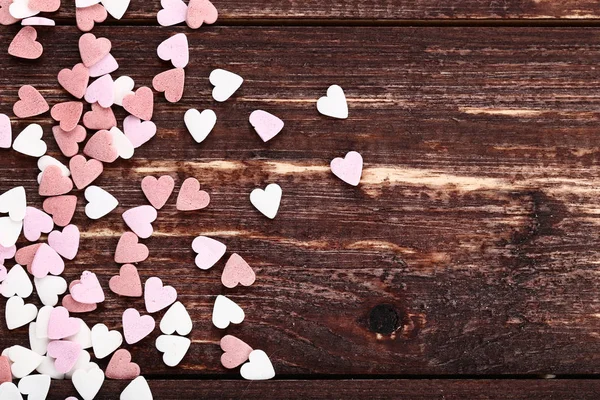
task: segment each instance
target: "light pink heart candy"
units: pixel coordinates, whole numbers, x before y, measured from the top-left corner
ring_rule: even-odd
[[[55,369],[60,373],[67,373],[74,367],[78,359],[82,349],[80,344],[76,342],[70,341],[55,340],[48,344],[47,351],[48,356],[55,358]]]
[[[249,120],[251,124],[264,142],[268,141],[280,133],[284,126],[284,122],[279,118],[274,115],[261,110],[257,110],[251,113]]]
[[[80,240],[80,233],[78,227],[74,225],[68,225],[61,232],[56,230],[51,232],[48,237],[48,243],[56,252],[66,259],[73,260],[77,254]]]
[[[124,336],[127,343],[132,344],[139,342],[153,331],[155,327],[155,319],[149,315],[140,316],[139,312],[133,308],[128,308],[123,314],[122,319]]]
[[[72,296],[75,301],[85,304],[95,304],[103,302],[106,299],[102,288],[95,274],[89,271],[84,271],[81,276],[80,282],[74,285],[70,290]]]
[[[16,246],[14,245],[9,247],[5,247],[1,245],[0,246],[0,264],[1,264],[5,261],[3,260],[11,259],[15,256],[16,252]]]
[[[359,184],[362,173],[363,165],[363,158],[358,152],[352,151],[346,154],[345,158],[336,158],[332,160],[330,166],[332,171],[338,178],[351,185],[356,186]]]
[[[57,252],[45,243],[42,243],[36,252],[31,265],[31,271],[34,276],[38,278],[42,278],[48,275],[49,273],[53,275],[60,275],[64,270],[64,262]]]
[[[188,7],[184,1],[180,0],[161,0],[161,5],[163,8],[158,12],[157,17],[158,23],[162,26],[170,26],[178,24],[184,22],[186,18]]]
[[[255,281],[256,277],[255,273],[248,263],[240,256],[236,253],[233,253],[227,262],[224,268],[221,279],[224,286],[228,288],[233,288],[240,284],[244,286],[251,286]]]
[[[6,114],[0,114],[0,148],[4,148],[6,149],[11,147],[12,141],[12,129],[10,119]]]
[[[179,68],[183,68],[189,63],[189,52],[187,36],[183,33],[179,33],[167,39],[160,44],[157,49],[157,54],[159,58],[165,61],[171,61],[174,67]]]
[[[113,72],[117,70],[119,66],[115,58],[109,53],[102,59],[97,63],[90,67],[89,70],[90,77],[99,77]]]
[[[225,335],[220,342],[220,347],[224,352],[221,357],[221,363],[225,368],[232,369],[244,363],[248,358],[253,349],[246,343],[234,336],[230,335]]]
[[[138,148],[145,143],[155,136],[157,129],[155,124],[151,121],[142,121],[138,118],[132,115],[129,115],[124,119],[123,124],[123,128],[125,136],[130,140],[134,148]]]
[[[48,233],[54,228],[54,224],[51,216],[36,208],[27,206],[23,226],[24,237],[31,242],[38,240],[42,233]]]
[[[85,99],[88,103],[92,104],[97,102],[101,107],[107,108],[113,105],[114,99],[114,83],[112,77],[108,74],[99,78],[90,84],[87,89],[85,95]]]
[[[0,265],[0,282],[4,281],[6,278],[8,273],[6,267],[4,265]]]
[[[153,232],[152,222],[156,220],[157,216],[157,212],[154,207],[147,205],[143,205],[128,210],[123,213],[122,216],[124,220],[131,230],[140,238],[147,238],[151,236]]]
[[[150,277],[145,284],[145,291],[144,295],[146,308],[149,313],[154,313],[167,307],[176,301],[177,297],[177,292],[172,286],[163,286],[161,279],[156,277]]]
[[[197,236],[192,243],[192,248],[197,254],[195,262],[198,267],[203,270],[208,270],[218,261],[222,258],[226,251],[226,245],[214,239],[204,236]]]
[[[52,340],[65,338],[77,334],[81,327],[80,319],[69,317],[69,311],[64,307],[59,307],[54,308],[51,312],[48,322],[48,338]]]

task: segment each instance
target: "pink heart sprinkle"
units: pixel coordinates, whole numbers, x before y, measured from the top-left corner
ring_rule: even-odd
[[[238,366],[247,361],[250,354],[253,350],[249,345],[236,337],[231,335],[225,335],[220,342],[220,347],[224,352],[221,357],[221,362],[224,367],[230,369],[236,368]]]
[[[100,130],[89,139],[83,151],[85,154],[102,162],[111,163],[115,161],[118,157],[118,151],[113,142],[113,136],[108,130]]]
[[[62,339],[77,334],[81,327],[80,319],[69,317],[69,312],[66,308],[58,306],[51,311],[48,323],[48,338],[52,340],[57,339]]]
[[[5,247],[1,245],[0,246],[0,264],[2,264],[5,260],[10,259],[14,257],[16,253],[16,246],[14,245],[9,247]]]
[[[73,195],[65,195],[61,196],[47,198],[43,203],[43,208],[46,213],[52,215],[54,223],[59,226],[63,227],[69,224],[74,214],[77,203],[77,197]]]
[[[59,9],[61,4],[61,0],[29,0],[28,7],[34,10],[42,12],[54,12]]]
[[[113,127],[117,126],[116,119],[111,107],[105,108],[101,106],[97,103],[93,103],[91,106],[92,110],[85,113],[83,120],[84,125],[89,129],[98,130],[109,130]]]
[[[19,118],[26,118],[43,114],[49,110],[48,104],[44,98],[37,89],[29,85],[24,85],[19,89],[18,94],[20,100],[14,104],[13,109],[14,114]]]
[[[126,95],[123,100],[123,108],[131,114],[143,120],[149,121],[152,117],[154,104],[153,97],[153,93],[151,89],[147,87],[140,87],[135,93]]]
[[[195,262],[198,267],[203,270],[209,270],[216,262],[220,260],[225,253],[226,249],[226,245],[214,239],[204,236],[199,236],[194,239],[192,243],[192,248],[197,254]]]
[[[83,110],[83,104],[78,101],[67,102],[59,103],[53,106],[51,110],[51,115],[53,119],[60,123],[60,127],[63,131],[68,132],[72,131],[77,125],[82,114]]]
[[[124,120],[123,123],[123,128],[125,136],[130,140],[134,148],[138,148],[145,143],[155,136],[157,129],[155,124],[151,121],[145,121],[143,122],[138,118],[129,114]]]
[[[187,178],[182,185],[177,198],[176,208],[181,211],[199,210],[208,206],[210,202],[210,195],[205,191],[200,191],[200,184],[196,178]]]
[[[248,263],[240,256],[236,253],[233,253],[227,262],[223,271],[221,279],[224,286],[228,288],[233,288],[240,284],[244,286],[249,286],[253,284],[256,278],[255,273]]]
[[[103,165],[100,161],[93,159],[87,160],[83,155],[78,155],[70,159],[69,167],[73,181],[77,188],[81,190],[86,187],[99,177],[103,171]]]
[[[140,375],[140,368],[138,364],[131,362],[131,353],[126,349],[118,349],[113,355],[106,369],[105,373],[107,378],[112,379],[131,380]]]
[[[345,158],[336,158],[332,160],[330,166],[332,171],[338,178],[351,185],[356,186],[359,184],[362,173],[363,163],[363,158],[358,152],[352,151],[346,154]]]
[[[157,216],[157,212],[155,208],[147,205],[143,205],[128,210],[123,213],[122,216],[125,222],[132,231],[140,238],[147,238],[151,236],[153,232],[152,222],[156,220]]]
[[[52,218],[44,212],[33,207],[27,206],[25,216],[23,223],[23,232],[26,239],[32,242],[37,241],[40,237],[42,233],[49,233],[53,229],[54,225]]]
[[[38,278],[42,278],[48,275],[49,273],[53,275],[60,275],[64,270],[64,262],[57,252],[45,243],[42,243],[35,253],[35,255],[31,264],[31,271],[34,276]]]
[[[217,21],[218,16],[218,12],[215,6],[208,0],[190,0],[189,2],[187,15],[186,16],[186,22],[189,27],[193,29],[197,29],[204,23],[208,24],[212,24]]]
[[[105,57],[111,51],[111,41],[105,38],[96,38],[92,33],[86,33],[79,38],[79,51],[84,65],[89,68],[97,63]]]
[[[139,342],[153,331],[155,327],[155,320],[150,315],[140,316],[139,312],[133,308],[129,308],[124,311],[122,318],[123,330],[125,339],[128,344],[133,344]]]
[[[106,10],[104,6],[100,4],[95,4],[91,6],[83,8],[76,8],[76,20],[77,26],[81,31],[86,32],[91,31],[96,23],[101,23],[105,21],[108,15]]]
[[[122,296],[133,297],[141,297],[143,293],[141,281],[136,267],[131,264],[125,264],[120,269],[119,275],[111,277],[109,284],[109,288],[115,293]]]
[[[84,313],[93,311],[97,308],[97,304],[88,304],[80,303],[73,299],[71,294],[66,294],[62,300],[62,306],[68,309],[70,313]]]
[[[20,30],[9,45],[8,52],[12,56],[25,59],[38,59],[43,53],[43,47],[40,43],[36,41],[37,36],[37,32],[33,26],[26,26]]]
[[[170,26],[178,24],[184,22],[186,18],[188,7],[183,0],[161,0],[161,5],[163,8],[158,12],[157,17],[158,23],[162,26]]]
[[[89,68],[90,77],[99,77],[113,72],[117,70],[119,66],[115,58],[109,53],[102,59],[100,61]]]
[[[74,285],[70,290],[73,299],[84,304],[95,304],[103,302],[105,299],[104,293],[100,284],[95,274],[89,271],[84,271],[81,276],[80,282]]]
[[[47,355],[55,359],[55,369],[60,373],[67,373],[74,367],[78,359],[82,349],[80,344],[76,342],[70,341],[55,340],[49,343],[47,347]],[[79,321],[75,321],[79,324]]]
[[[170,70],[162,72],[155,76],[152,82],[154,89],[159,92],[164,92],[165,97],[169,102],[174,103],[178,102],[182,98],[185,80],[185,71],[181,68],[175,68]]]
[[[172,286],[163,286],[161,279],[156,277],[151,277],[146,281],[144,295],[146,308],[149,313],[154,313],[167,307],[176,301],[177,297],[177,292]]]
[[[71,180],[68,176],[63,176],[60,167],[56,165],[50,165],[44,169],[39,188],[39,194],[42,196],[54,196],[66,194],[73,189],[73,184]]]
[[[54,138],[62,153],[67,157],[73,156],[79,152],[79,143],[85,140],[87,134],[85,129],[82,125],[77,125],[73,131],[67,132],[63,131],[59,126],[54,126],[52,130]]]
[[[4,148],[6,149],[11,147],[12,141],[12,129],[10,119],[6,114],[0,114],[0,148]]]
[[[179,33],[167,39],[160,44],[157,49],[157,54],[159,58],[165,61],[171,61],[174,67],[179,68],[183,68],[189,63],[189,47],[187,37],[184,33]]]
[[[48,244],[60,255],[69,260],[73,260],[78,252],[80,237],[80,233],[78,227],[74,225],[68,225],[61,231],[56,230],[51,232],[48,237]]]
[[[99,78],[90,84],[87,89],[85,95],[85,99],[88,103],[92,104],[97,102],[101,107],[107,108],[111,106],[114,102],[114,82],[111,76],[108,74]]]
[[[173,191],[175,183],[173,178],[167,175],[159,177],[158,179],[152,176],[148,176],[143,179],[141,185],[143,192],[154,208],[159,209],[163,207]]]
[[[275,137],[282,130],[284,126],[284,122],[279,118],[274,115],[261,110],[257,110],[252,112],[250,116],[249,121],[263,141],[266,142]]]
[[[41,245],[41,243],[37,243],[24,247],[20,248],[16,251],[15,256],[15,261],[19,264],[23,266],[28,266],[29,271],[29,266],[32,262],[37,251]]]
[[[134,263],[141,262],[148,258],[149,252],[148,248],[143,244],[138,242],[138,238],[133,232],[125,232],[119,240],[115,253],[114,261],[121,264],[124,263]]]
[[[11,25],[19,21],[19,20],[13,17],[12,16],[9,11],[9,6],[12,4],[13,0],[0,0],[0,25]],[[0,375],[0,383],[2,383],[3,382]],[[186,8],[187,10],[187,5]],[[184,18],[185,20],[185,15]]]
[[[86,92],[90,76],[88,68],[81,63],[77,63],[70,71],[68,68],[60,71],[58,75],[58,82],[62,87],[75,97],[79,99],[83,98]]]

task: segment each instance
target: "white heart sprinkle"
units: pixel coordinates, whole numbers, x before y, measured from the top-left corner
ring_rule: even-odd
[[[277,184],[270,184],[263,190],[258,188],[253,190],[250,195],[250,201],[261,213],[271,219],[275,218],[279,208],[282,195],[282,188]]]
[[[36,321],[36,334],[38,338],[48,338],[48,327],[50,316],[54,308],[53,306],[44,306],[39,309]]]
[[[146,380],[143,376],[138,376],[124,389],[120,396],[120,400],[153,400],[153,396],[149,386]]]
[[[113,144],[116,148],[118,152],[119,157],[123,159],[129,159],[133,156],[134,152],[134,147],[130,140],[129,140],[119,128],[114,127],[109,130],[111,134],[113,139]]]
[[[0,213],[9,213],[9,217],[15,222],[22,221],[25,217],[27,204],[26,199],[26,194],[25,190],[23,186],[19,186],[11,189],[0,195]]]
[[[269,358],[265,352],[261,350],[253,350],[249,356],[249,361],[242,366],[240,371],[242,378],[249,380],[265,380],[272,379],[275,375],[275,371]]]
[[[41,375],[37,374],[24,377],[19,381],[18,388],[22,393],[28,395],[27,400],[45,400],[48,394],[50,388],[51,380],[50,376],[46,375]]]
[[[113,94],[114,104],[122,106],[123,99],[126,95],[130,94],[134,94],[133,90],[135,83],[133,79],[128,76],[122,76],[114,81],[113,90]]]
[[[18,239],[21,233],[23,226],[23,221],[14,222],[10,217],[0,217],[0,245],[4,247],[10,247],[14,245]]]
[[[0,292],[4,297],[8,298],[16,295],[22,298],[27,298],[32,294],[33,286],[26,271],[19,264],[15,264],[8,273],[6,278],[0,285]]]
[[[23,299],[17,296],[13,296],[7,300],[5,308],[5,317],[8,329],[12,330],[27,324],[35,319],[38,311],[35,305],[31,304],[25,304]]]
[[[241,307],[227,297],[222,295],[218,295],[215,301],[213,309],[212,321],[215,326],[220,329],[224,329],[228,327],[230,323],[239,324],[244,320],[245,314]]]
[[[17,378],[21,378],[27,376],[37,368],[41,362],[43,358],[42,356],[36,353],[31,350],[19,345],[16,345],[11,347],[8,353],[10,359],[13,363],[11,367],[12,374]]]
[[[189,109],[184,116],[184,121],[187,128],[191,135],[197,143],[203,142],[215,126],[217,119],[216,113],[213,111],[208,109],[202,111],[202,113],[195,109]]]
[[[0,399],[5,400],[23,400],[23,398],[17,387],[14,383],[10,382],[5,382],[0,385]]]
[[[41,302],[46,306],[55,306],[58,302],[58,296],[66,292],[68,286],[66,280],[59,276],[54,276],[48,275],[43,278],[34,278],[34,282],[38,296]]]
[[[31,350],[42,356],[46,354],[47,350],[47,346],[49,342],[49,338],[38,338],[36,334],[37,329],[36,326],[36,322],[31,322],[29,325],[29,341]]]
[[[95,324],[91,330],[91,337],[94,354],[96,358],[101,359],[105,358],[119,348],[123,342],[123,338],[120,332],[115,330],[109,331],[105,324]]]
[[[188,312],[185,307],[181,302],[177,301],[168,310],[163,317],[160,323],[160,329],[162,333],[169,335],[175,332],[183,336],[187,335],[191,332],[193,324]]]
[[[118,200],[113,196],[102,188],[95,186],[90,186],[86,188],[84,195],[88,203],[85,208],[86,215],[91,219],[98,219],[108,214],[118,206]]]
[[[103,371],[98,368],[93,368],[90,370],[80,369],[76,370],[72,377],[72,382],[74,387],[84,400],[92,400],[100,390],[103,384],[105,376]]]
[[[172,367],[178,365],[186,354],[190,346],[191,342],[189,338],[172,335],[162,335],[157,338],[156,343],[156,349],[163,353],[163,360],[166,365]]]
[[[328,88],[326,96],[320,98],[317,102],[317,109],[321,114],[335,118],[342,119],[348,118],[348,107],[345,95],[343,89],[337,85],[333,85]]]
[[[221,69],[214,69],[209,76],[209,81],[214,87],[212,94],[213,98],[218,102],[223,102],[230,98],[241,86],[244,81],[242,77],[234,73]]]
[[[119,20],[123,17],[129,6],[131,0],[101,0],[102,5],[103,5],[108,13],[115,19]]]
[[[18,152],[33,157],[41,157],[47,152],[47,144],[42,140],[43,130],[39,124],[29,124],[17,137],[13,143],[13,149]]]
[[[40,183],[42,178],[43,172],[47,167],[52,165],[60,167],[62,177],[63,176],[70,176],[70,172],[69,168],[64,165],[63,163],[51,156],[45,155],[38,159],[37,164],[38,168],[41,172],[38,174],[37,179],[38,184]]]

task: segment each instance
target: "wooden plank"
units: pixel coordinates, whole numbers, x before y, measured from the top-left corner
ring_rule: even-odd
[[[129,207],[146,204],[138,184],[147,174],[171,174],[179,183],[195,175],[212,195],[211,207],[200,212],[177,213],[173,200],[159,213],[154,236],[147,241],[152,257],[138,267],[144,279],[156,275],[175,287],[195,320],[191,350],[179,368],[165,368],[152,344],[158,333],[130,348],[146,376],[191,375],[238,376],[220,367],[218,341],[224,333],[211,326],[210,316],[215,295],[225,293],[244,307],[247,317],[243,324],[226,330],[270,354],[278,374],[289,377],[311,374],[594,374],[600,369],[600,331],[598,205],[599,154],[598,121],[600,75],[595,70],[600,51],[600,35],[593,29],[438,28],[218,28],[190,33],[191,55],[185,97],[173,106],[157,96],[155,118],[160,133],[129,161],[114,162],[97,182],[121,200],[119,209],[97,222],[84,217],[82,194],[75,220],[83,233],[80,254],[64,271],[70,281],[87,268],[97,272],[104,286],[119,267],[111,260],[119,236],[126,228],[119,215]],[[56,84],[56,72],[79,61],[74,27],[46,30],[39,36],[47,51],[36,63],[0,57],[0,112],[10,113],[19,85],[32,84],[41,89],[51,105],[69,98]],[[96,34],[110,38],[122,73],[147,86],[155,74],[170,67],[151,54],[168,34],[160,28],[111,28],[97,29]],[[219,283],[223,262],[209,271],[200,271],[193,265],[192,238],[203,233],[218,238],[246,258],[259,274],[254,287],[225,290]],[[30,204],[38,207],[35,160],[3,149],[0,170],[0,192],[21,184],[27,188]],[[350,150],[361,151],[365,159],[364,177],[358,189],[344,185],[329,173],[329,160]],[[277,181],[285,190],[280,213],[272,222],[257,213],[247,200],[251,189]],[[208,74],[219,66],[239,73],[247,80],[234,98],[220,105],[211,100]],[[346,88],[351,118],[339,122],[318,115],[314,103],[333,82]],[[185,129],[182,115],[190,107],[215,109],[220,122],[205,142],[197,146]],[[286,120],[285,132],[264,145],[246,121],[251,111],[262,107]],[[91,323],[102,322],[118,330],[124,308],[144,309],[142,299],[122,300],[109,293],[108,300],[86,319]],[[16,133],[34,120],[43,124],[51,155],[61,158],[49,134],[52,121],[48,116],[14,123]],[[28,341],[25,328],[9,335],[1,321],[0,348]],[[13,32],[2,32],[0,43],[7,43]]]

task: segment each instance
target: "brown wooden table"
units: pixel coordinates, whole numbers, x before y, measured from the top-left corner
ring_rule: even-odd
[[[159,213],[154,235],[147,241],[151,257],[138,266],[143,279],[156,275],[175,287],[194,320],[191,350],[178,368],[165,367],[153,343],[159,332],[129,348],[158,399],[298,399],[321,398],[421,399],[600,399],[600,298],[600,162],[600,30],[600,4],[595,0],[490,0],[214,1],[221,15],[217,24],[193,31],[184,27],[158,27],[156,19],[160,1],[133,0],[123,21],[108,20],[92,31],[111,40],[120,68],[116,75],[130,75],[138,85],[150,85],[154,75],[170,67],[154,54],[159,43],[176,32],[186,32],[192,49],[184,97],[175,105],[156,95],[155,120],[159,134],[128,160],[109,165],[97,183],[120,199],[119,209],[97,222],[85,218],[82,192],[74,221],[83,232],[79,256],[67,265],[65,276],[69,282],[87,268],[97,273],[104,284],[119,270],[112,257],[119,235],[126,230],[120,212],[146,202],[138,184],[145,175],[170,174],[179,182],[194,175],[213,196],[209,209],[185,214],[174,209],[174,197]],[[10,115],[21,84],[36,85],[52,105],[70,98],[55,80],[59,70],[79,62],[73,2],[67,2],[55,16],[59,27],[37,29],[46,52],[33,63],[7,56],[6,49],[18,26],[0,27],[0,111]],[[226,330],[270,355],[277,373],[276,380],[260,383],[241,380],[238,372],[221,368],[218,342],[224,333],[211,325],[212,305],[217,294],[226,294],[245,308],[247,320]],[[223,262],[207,272],[194,267],[191,240],[201,233],[220,239],[255,266],[258,278],[254,287],[228,290],[219,283]],[[0,192],[20,184],[26,186],[30,204],[42,207],[37,192],[35,160],[11,151],[0,150]],[[328,161],[350,150],[361,151],[366,162],[360,187],[348,187],[329,173]],[[285,191],[279,215],[271,222],[254,210],[247,198],[252,188],[277,181]],[[319,115],[314,104],[330,84],[340,84],[348,95],[350,118],[342,122]],[[212,101],[208,74],[217,67],[242,74],[246,82],[233,98],[221,105]],[[213,108],[220,119],[208,139],[198,146],[182,123],[185,110]],[[85,320],[120,330],[122,312],[126,307],[144,308],[142,299],[126,300],[112,296]],[[254,109],[266,109],[286,121],[284,133],[264,145],[247,121]],[[43,124],[50,154],[66,162],[51,137],[52,119],[48,115],[14,122],[15,133],[33,121]],[[0,324],[0,348],[28,343],[26,327],[8,335],[3,318]],[[128,382],[107,380],[98,398],[115,399]],[[77,394],[69,381],[52,382],[51,399]]]

